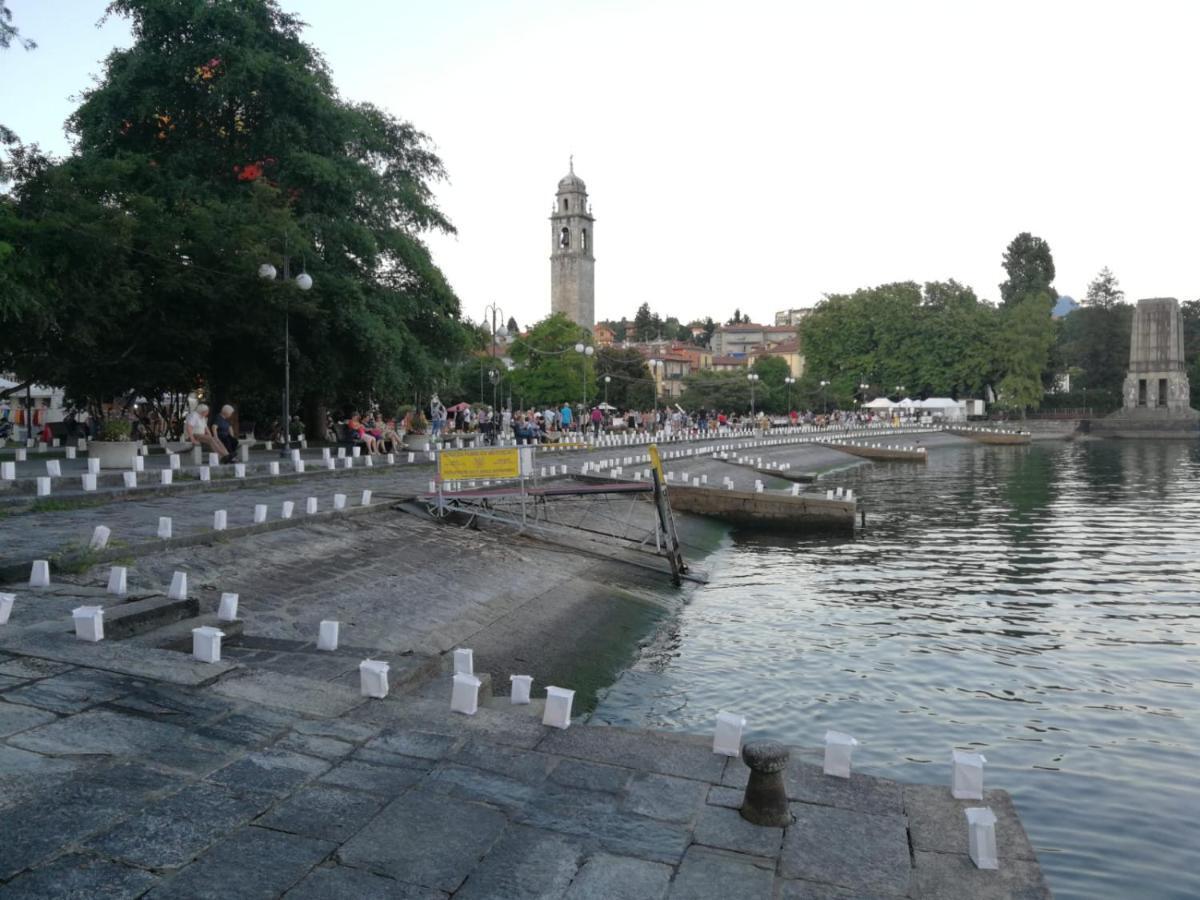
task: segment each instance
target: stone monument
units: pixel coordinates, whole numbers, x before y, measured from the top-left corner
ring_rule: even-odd
[[[1182,314],[1176,298],[1141,299],[1137,304],[1132,325],[1129,368],[1123,387],[1123,409],[1109,416],[1093,422],[1092,432],[1108,436],[1134,438],[1155,437],[1193,437],[1200,433],[1200,413],[1190,408],[1190,387],[1185,365]]]
[[[574,173],[572,157],[569,173],[559,181],[551,221],[552,252],[551,257],[551,307],[553,313],[562,313],[580,325],[591,330],[594,325],[594,285],[595,263],[593,250],[594,236],[594,222],[584,182]]]

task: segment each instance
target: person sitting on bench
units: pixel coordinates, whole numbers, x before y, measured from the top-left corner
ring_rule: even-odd
[[[234,408],[227,404],[222,407],[216,423],[212,427],[212,432],[217,441],[227,449],[227,455],[222,462],[233,463],[239,442],[234,433],[232,419]]]
[[[201,403],[185,418],[184,439],[193,445],[204,446],[223,460],[228,456],[229,452],[215,435],[209,432],[208,421],[209,405]]]

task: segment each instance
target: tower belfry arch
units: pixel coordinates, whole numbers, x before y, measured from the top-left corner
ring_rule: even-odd
[[[551,311],[563,313],[577,323],[589,329],[593,328],[595,303],[594,292],[594,221],[588,201],[585,182],[574,173],[572,154],[569,163],[569,173],[559,181],[551,217]]]

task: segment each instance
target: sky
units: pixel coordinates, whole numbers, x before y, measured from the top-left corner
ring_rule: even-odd
[[[1028,230],[1048,241],[1056,261],[1058,291],[1080,298],[1101,266],[1111,267],[1131,300],[1150,296],[1200,297],[1200,161],[1194,49],[1200,3],[1068,1],[941,2],[694,0],[280,0],[309,24],[305,38],[323,53],[344,98],[375,103],[428,134],[449,171],[436,196],[459,233],[427,240],[473,320],[493,301],[525,327],[550,312],[550,214],[554,191],[572,153],[593,207],[597,318],[631,317],[643,301],[665,317],[728,319],[736,308],[766,322],[780,309],[812,306],[824,296],[893,281],[957,279],[995,302],[1006,244]],[[16,24],[39,48],[0,54],[0,121],[51,151],[69,151],[62,124],[112,48],[129,44],[128,27],[116,18],[97,28],[106,0],[6,0]]]

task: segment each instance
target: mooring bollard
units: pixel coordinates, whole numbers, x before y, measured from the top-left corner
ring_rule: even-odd
[[[741,816],[753,824],[775,827],[786,827],[792,822],[788,807],[784,774],[790,755],[788,748],[772,740],[746,744],[742,749],[742,758],[751,771],[740,810]]]

